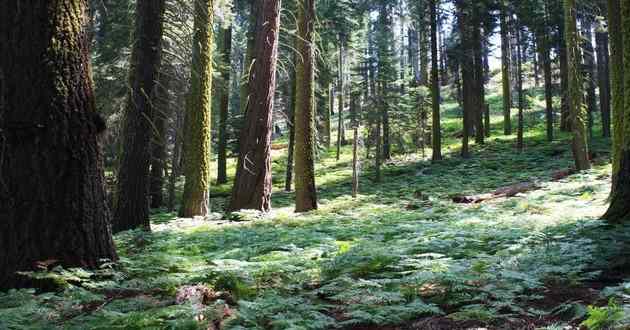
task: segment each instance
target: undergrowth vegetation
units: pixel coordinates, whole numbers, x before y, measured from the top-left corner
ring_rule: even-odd
[[[29,275],[55,283],[52,288],[26,289],[0,293],[0,329],[314,329],[382,329],[385,325],[405,329],[429,329],[434,319],[448,324],[439,329],[455,329],[470,326],[509,329],[564,329],[582,324],[591,329],[628,326],[630,282],[623,282],[623,270],[629,259],[630,227],[612,227],[597,219],[604,211],[610,186],[606,144],[610,141],[594,140],[600,157],[594,170],[553,181],[554,173],[568,169],[572,163],[567,135],[550,144],[544,140],[544,127],[533,125],[540,115],[536,106],[528,115],[527,149],[521,155],[514,151],[514,137],[493,137],[485,146],[475,146],[472,160],[459,159],[455,137],[447,138],[449,158],[435,165],[417,156],[400,156],[385,166],[383,184],[371,182],[371,166],[365,162],[360,185],[361,195],[356,199],[350,198],[350,149],[345,149],[340,162],[324,152],[318,164],[318,184],[322,202],[319,210],[301,216],[292,213],[292,194],[280,191],[284,157],[275,157],[274,211],[267,215],[245,212],[220,221],[198,221],[193,225],[166,212],[154,214],[154,232],[130,231],[115,237],[121,262],[105,264],[97,271],[58,268]],[[539,190],[477,204],[454,204],[453,195],[480,194],[525,181],[536,182]],[[446,105],[446,136],[457,132],[456,106]],[[493,118],[497,134],[501,118],[498,113]],[[217,211],[225,201],[216,198],[213,202]]]

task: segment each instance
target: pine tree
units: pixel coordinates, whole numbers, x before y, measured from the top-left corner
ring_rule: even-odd
[[[438,33],[437,28],[438,4],[438,0],[431,0],[430,7],[431,33],[431,56],[432,60],[431,71],[432,101],[432,105],[433,111],[432,115],[433,123],[432,121],[433,135],[432,133],[433,150],[432,161],[438,161],[442,159],[441,146],[441,134],[440,111],[440,103],[441,99],[440,92],[439,71],[438,54]]]
[[[55,260],[64,267],[98,267],[102,259],[117,260],[110,228],[110,215],[106,202],[104,183],[103,157],[97,140],[106,128],[103,118],[96,111],[91,76],[88,30],[76,28],[87,25],[87,0],[66,0],[49,3],[8,0],[0,2],[0,98],[0,140],[2,144],[0,156],[0,291],[25,284],[14,272],[35,270],[37,261]]]
[[[211,106],[210,95],[213,69],[212,65],[213,33],[212,27],[213,21],[213,0],[195,0],[194,5],[194,23],[193,50],[191,72],[191,85],[189,95],[186,104],[186,113],[184,121],[184,139],[183,143],[184,159],[184,169],[185,183],[182,203],[179,214],[183,217],[205,216],[209,211],[210,165],[211,113]]]
[[[619,157],[619,163],[615,177],[613,192],[611,196],[611,203],[609,208],[603,218],[614,223],[624,222],[630,220],[630,93],[623,92],[623,107],[618,108],[623,112],[616,116],[615,120],[622,120],[622,123],[616,123],[616,127],[620,127],[622,132],[619,136],[621,140],[615,142],[620,144]],[[621,49],[617,48],[613,48],[613,62],[615,62],[614,58],[618,55],[614,50],[622,51],[623,59],[623,76],[618,72],[614,72],[617,68],[613,66],[613,92],[617,89],[621,83],[619,79],[623,79],[623,85],[625,90],[630,89],[630,75],[624,73],[630,71],[630,2],[626,1],[621,1],[620,12],[621,21],[617,21],[611,17],[611,23],[610,30],[613,47],[622,46],[618,43],[620,40],[623,45]],[[617,105],[620,100],[615,100],[615,97],[622,97],[618,92],[613,94],[613,103]],[[616,3],[611,5],[616,8]],[[622,36],[621,40],[617,39]],[[611,15],[614,11],[610,11]]]
[[[278,49],[280,14],[280,0],[260,0],[256,30],[255,44],[253,53],[256,60],[250,71],[249,84],[249,100],[245,113],[245,123],[241,132],[238,165],[232,195],[228,209],[232,211],[243,209],[253,209],[268,212],[271,208],[271,151],[272,115],[276,82],[276,66],[278,55]]]
[[[137,228],[150,229],[149,214],[149,175],[151,156],[151,139],[153,135],[153,127],[154,111],[150,96],[154,88],[158,77],[163,26],[164,0],[139,0],[136,4],[136,12],[135,41],[131,57],[130,82],[131,86],[126,109],[123,135],[124,140],[117,182],[116,208],[113,226],[115,231],[120,231]]]
[[[579,171],[590,169],[591,165],[588,156],[587,130],[585,124],[585,114],[583,100],[582,83],[583,81],[580,66],[581,59],[577,27],[576,0],[564,0],[565,20],[565,31],[566,47],[569,79],[568,94],[570,109],[571,126],[573,133],[573,142],[572,146],[576,168]]]
[[[315,0],[298,0],[297,11],[297,30],[298,34],[296,49],[298,56],[296,63],[296,92],[295,115],[295,170],[296,212],[306,212],[317,208],[317,193],[315,184],[314,149],[315,140],[314,131],[314,61],[314,48]]]
[[[232,27],[230,26],[222,30],[222,55],[224,67],[222,71],[222,82],[223,86],[220,89],[221,93],[220,98],[219,123],[218,149],[217,166],[217,184],[223,184],[227,183],[227,158],[228,136],[229,98],[230,100],[230,83],[232,39]]]
[[[617,180],[621,165],[624,126],[625,117],[624,116],[625,110],[624,106],[625,98],[624,84],[625,80],[624,52],[624,36],[622,30],[623,24],[621,14],[620,0],[608,0],[607,5],[609,16],[609,29],[610,41],[611,63],[611,88],[612,110],[613,117],[612,121],[613,125],[613,139],[612,152],[613,156],[612,167],[612,190],[614,191],[617,184]]]

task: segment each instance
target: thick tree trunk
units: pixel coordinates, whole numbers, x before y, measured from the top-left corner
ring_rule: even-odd
[[[195,19],[194,25],[193,48],[190,90],[186,105],[185,123],[183,148],[184,154],[184,171],[185,181],[182,204],[179,213],[181,217],[205,216],[209,211],[210,166],[211,112],[210,92],[212,88],[212,77],[213,69],[212,65],[213,33],[213,0],[197,0],[194,5]]]
[[[166,148],[167,139],[166,136],[166,123],[171,113],[170,109],[169,90],[171,76],[164,65],[159,74],[159,81],[154,88],[153,101],[155,105],[154,122],[154,134],[152,140],[152,147],[150,181],[150,187],[149,189],[151,202],[150,204],[151,208],[161,208],[164,204],[164,182],[167,157]]]
[[[582,85],[583,81],[580,67],[581,57],[579,43],[579,37],[577,29],[576,8],[576,0],[564,0],[565,20],[565,31],[567,58],[569,78],[569,84],[568,95],[570,107],[571,121],[571,125],[573,133],[573,143],[572,147],[575,161],[576,169],[579,171],[590,169],[591,165],[588,156],[587,130],[585,126],[585,116],[583,108],[583,101]]]
[[[504,135],[512,135],[511,115],[512,99],[511,91],[510,70],[511,66],[510,61],[511,48],[509,32],[508,17],[506,1],[502,0],[501,4],[500,25],[501,32],[502,74],[503,111],[504,117]]]
[[[313,100],[314,96],[314,48],[313,44],[314,38],[314,27],[316,18],[315,7],[315,0],[298,0],[298,35],[296,49],[299,55],[296,64],[296,87],[295,128],[295,168],[296,212],[306,212],[317,208],[317,193],[315,183],[314,154],[315,137],[313,129],[315,116]]]
[[[609,40],[608,33],[603,26],[598,26],[596,34],[597,56],[597,67],[601,115],[602,121],[602,131],[603,137],[607,138],[611,137],[611,93],[610,70],[609,66],[610,62],[609,47]]]
[[[138,0],[136,6],[136,13],[135,42],[131,57],[130,81],[131,87],[126,112],[123,135],[124,143],[118,173],[118,185],[115,208],[116,207],[113,227],[115,232],[138,228],[150,230],[149,213],[149,175],[151,155],[150,150],[154,116],[153,105],[150,99],[150,95],[154,88],[158,75],[163,25],[164,0]]]
[[[272,187],[271,174],[271,142],[273,111],[276,80],[276,68],[278,53],[278,45],[280,14],[280,0],[263,0],[260,4],[259,18],[257,20],[255,48],[254,55],[256,59],[250,74],[249,86],[250,90],[250,98],[246,112],[245,125],[241,133],[240,150],[235,181],[230,202],[228,209],[232,211],[244,209],[253,209],[268,212],[271,208],[271,193]]]
[[[0,3],[0,123],[0,140],[3,146],[0,152],[0,275],[0,290],[28,284],[14,272],[34,270],[37,262],[54,260],[65,267],[97,267],[103,259],[117,260],[110,228],[110,214],[107,206],[104,185],[103,159],[98,141],[99,135],[105,128],[105,121],[96,112],[90,74],[87,1],[67,0],[54,2],[6,0]]]
[[[623,131],[620,135],[622,141],[618,141],[621,145],[619,153],[619,164],[613,191],[611,197],[611,202],[610,207],[603,218],[613,223],[617,223],[630,221],[630,93],[625,92],[623,111],[619,118],[623,121],[622,127]],[[624,60],[630,58],[630,2],[626,1],[621,1],[620,20],[611,19],[611,39],[616,47],[622,46],[622,49],[613,48],[613,63],[615,62],[614,58],[618,55],[615,50],[621,51],[624,58],[623,73],[623,85],[626,90],[630,89],[630,76],[624,73],[630,71],[630,61]],[[621,79],[619,73],[614,73],[613,78]],[[613,86],[622,82],[613,80]]]
[[[432,0],[430,4],[431,34],[431,43],[432,63],[431,74],[432,96],[432,131],[433,129],[432,136],[432,160],[437,161],[442,160],[441,145],[441,132],[440,109],[440,98],[439,68],[438,57],[438,48],[437,13],[437,0]]]
[[[611,63],[610,67],[611,71],[611,90],[613,126],[613,144],[612,151],[613,155],[612,168],[612,187],[613,193],[616,185],[621,162],[621,153],[624,137],[623,133],[624,121],[625,121],[624,112],[625,93],[624,88],[624,54],[623,52],[625,39],[622,30],[623,25],[621,14],[620,0],[608,0],[609,26],[610,41]]]

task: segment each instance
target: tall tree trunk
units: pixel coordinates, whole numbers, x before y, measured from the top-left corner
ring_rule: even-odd
[[[278,45],[280,14],[280,0],[261,0],[259,16],[257,20],[255,48],[254,54],[256,61],[251,71],[249,80],[250,98],[246,112],[245,125],[241,133],[240,150],[235,180],[230,203],[228,209],[232,211],[243,209],[253,209],[268,212],[271,208],[271,193],[272,187],[271,174],[271,142],[273,111],[276,80],[276,66],[278,54]]]
[[[602,122],[602,129],[603,137],[607,138],[611,137],[611,93],[610,70],[609,66],[610,62],[609,47],[609,40],[608,33],[600,23],[596,32],[597,58],[597,67],[600,103]]]
[[[230,86],[231,60],[232,38],[232,27],[230,26],[222,31],[223,33],[222,49],[223,63],[225,67],[222,73],[222,80],[223,86],[219,89],[221,94],[220,99],[219,126],[217,169],[217,184],[223,184],[227,183],[227,151],[228,131],[227,131],[229,112]]]
[[[582,75],[580,68],[581,58],[579,43],[579,37],[577,29],[576,8],[576,0],[564,0],[565,22],[565,32],[569,82],[568,96],[570,105],[571,123],[573,134],[573,143],[572,147],[575,161],[576,169],[579,171],[590,169],[591,165],[588,156],[587,131],[585,125],[585,116],[583,108]]]
[[[438,51],[437,13],[437,0],[431,0],[430,7],[431,33],[431,45],[432,63],[431,74],[432,96],[432,131],[432,142],[433,146],[432,155],[432,160],[437,161],[442,160],[441,147],[441,132],[440,109],[440,89],[439,74]]]
[[[472,130],[475,113],[475,107],[476,103],[474,97],[475,90],[474,83],[474,56],[471,48],[470,15],[464,3],[458,1],[458,27],[460,31],[460,35],[463,36],[461,42],[461,47],[465,53],[460,56],[460,63],[462,80],[463,118],[463,124],[462,147],[461,154],[463,158],[470,158],[469,143],[469,137]]]
[[[618,141],[621,145],[619,156],[620,156],[618,170],[615,183],[615,187],[611,196],[611,204],[603,218],[613,223],[626,222],[630,220],[630,93],[624,92],[624,102],[623,111],[619,118],[623,121],[622,127],[623,131],[620,135],[622,141]],[[630,2],[626,1],[621,1],[621,21],[617,21],[617,18],[613,18],[613,11],[610,11],[611,15],[611,21],[610,30],[613,47],[613,63],[616,63],[615,57],[619,55],[615,53],[615,49],[621,51],[624,58],[623,73],[623,84],[626,90],[630,89],[630,75],[624,73],[630,72],[630,27]],[[613,92],[620,82],[620,81],[613,80]],[[619,73],[613,73],[613,78],[621,78]],[[624,44],[621,49],[615,48],[621,45],[617,42]],[[621,34],[622,38],[620,41],[618,33]],[[613,67],[613,72],[618,68]],[[617,4],[611,4],[615,7]],[[613,93],[619,97],[619,94]]]
[[[341,146],[346,144],[345,135],[343,113],[345,102],[345,92],[344,69],[345,55],[344,51],[345,37],[340,34],[339,39],[340,45],[339,43],[338,74],[339,87],[338,98],[338,122],[336,159],[339,160],[340,158]]]
[[[565,25],[564,20],[560,23],[560,31],[559,60],[561,84],[561,121],[560,129],[564,132],[571,132],[570,96],[569,98],[569,67],[567,49],[567,39],[565,31]]]
[[[159,80],[154,89],[153,102],[156,106],[154,116],[154,134],[152,140],[152,147],[150,181],[150,188],[149,188],[151,204],[151,208],[159,208],[163,206],[164,202],[164,180],[167,160],[166,145],[167,141],[166,134],[166,123],[171,113],[169,96],[170,82],[171,77],[169,72],[163,64],[159,74]]]
[[[474,59],[473,74],[474,80],[473,84],[474,92],[474,113],[475,135],[476,144],[485,144],[485,138],[483,118],[485,103],[485,97],[483,59],[482,49],[481,22],[480,14],[476,5],[474,4],[472,20],[473,18],[472,37],[472,52]]]
[[[296,96],[296,71],[294,67],[291,71],[290,81],[287,85],[289,90],[287,93],[290,97],[288,113],[289,129],[289,137],[287,161],[285,181],[285,191],[290,192],[292,187],[294,160],[295,138],[295,118]],[[293,63],[296,63],[297,56],[294,52],[293,57]],[[328,126],[330,129],[330,121],[328,121]],[[327,138],[331,138],[329,134]]]
[[[149,97],[154,88],[158,74],[163,26],[164,0],[138,0],[136,6],[135,41],[131,57],[130,81],[131,87],[126,110],[124,129],[124,143],[118,173],[118,185],[115,208],[116,208],[113,227],[115,232],[131,229],[142,228],[150,231],[149,212],[149,175],[151,155],[150,149],[153,130],[153,106]]]
[[[517,142],[517,149],[519,153],[523,151],[524,147],[524,113],[525,101],[523,85],[523,76],[522,63],[525,57],[525,53],[521,45],[523,41],[523,34],[521,25],[518,21],[516,30],[517,63],[517,79],[518,101],[518,119]]]
[[[247,36],[247,41],[245,55],[243,76],[241,78],[240,101],[241,114],[244,114],[247,108],[247,104],[250,96],[249,84],[250,74],[255,57],[255,42],[258,13],[260,10],[260,1],[254,0],[248,0],[250,8],[248,25]]]
[[[501,47],[502,77],[503,108],[504,120],[504,135],[511,135],[512,133],[511,117],[512,97],[511,92],[510,69],[511,68],[510,59],[511,48],[509,32],[508,17],[506,0],[502,0],[501,3],[500,24],[501,36]]]
[[[213,34],[213,0],[195,0],[194,5],[195,14],[190,94],[187,100],[184,128],[184,169],[185,183],[182,203],[179,216],[185,217],[204,216],[208,214],[209,208],[211,137],[211,96],[213,68],[212,64]]]
[[[593,35],[592,30],[593,24],[593,20],[590,15],[586,14],[581,22],[581,26],[583,33],[582,40],[583,40],[582,44],[584,49],[583,55],[584,63],[584,77],[586,81],[587,88],[586,92],[587,118],[588,141],[590,147],[592,144],[592,140],[594,124],[594,113],[597,112],[596,87],[596,79],[595,69],[596,69],[593,45]]]
[[[87,0],[62,0],[53,2],[6,0],[0,3],[0,123],[0,220],[0,290],[28,284],[15,272],[35,270],[37,261],[55,260],[65,267],[98,267],[103,259],[117,260],[110,227],[110,214],[107,207],[104,183],[103,158],[98,140],[105,127],[104,119],[96,112],[90,69]]]
[[[296,212],[306,212],[317,208],[317,193],[315,184],[314,151],[315,138],[314,133],[314,75],[314,26],[316,18],[315,9],[315,0],[298,0],[298,25],[297,29],[298,35],[296,49],[299,55],[296,64],[296,87],[295,128],[295,168]]]
[[[624,137],[623,133],[625,117],[625,96],[624,85],[625,81],[624,44],[625,42],[622,30],[624,22],[622,22],[620,0],[607,0],[607,6],[609,17],[610,51],[611,53],[611,91],[613,123],[613,144],[612,151],[613,155],[612,168],[612,191],[614,192],[617,182],[618,174],[621,166],[622,148]]]

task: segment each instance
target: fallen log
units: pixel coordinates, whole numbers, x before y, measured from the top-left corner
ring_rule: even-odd
[[[524,193],[542,188],[538,184],[531,182],[524,182],[517,184],[496,189],[496,190],[491,193],[476,195],[469,196],[461,195],[457,195],[452,197],[452,202],[460,204],[478,204],[489,200],[501,198],[508,198],[513,197],[520,193]]]

